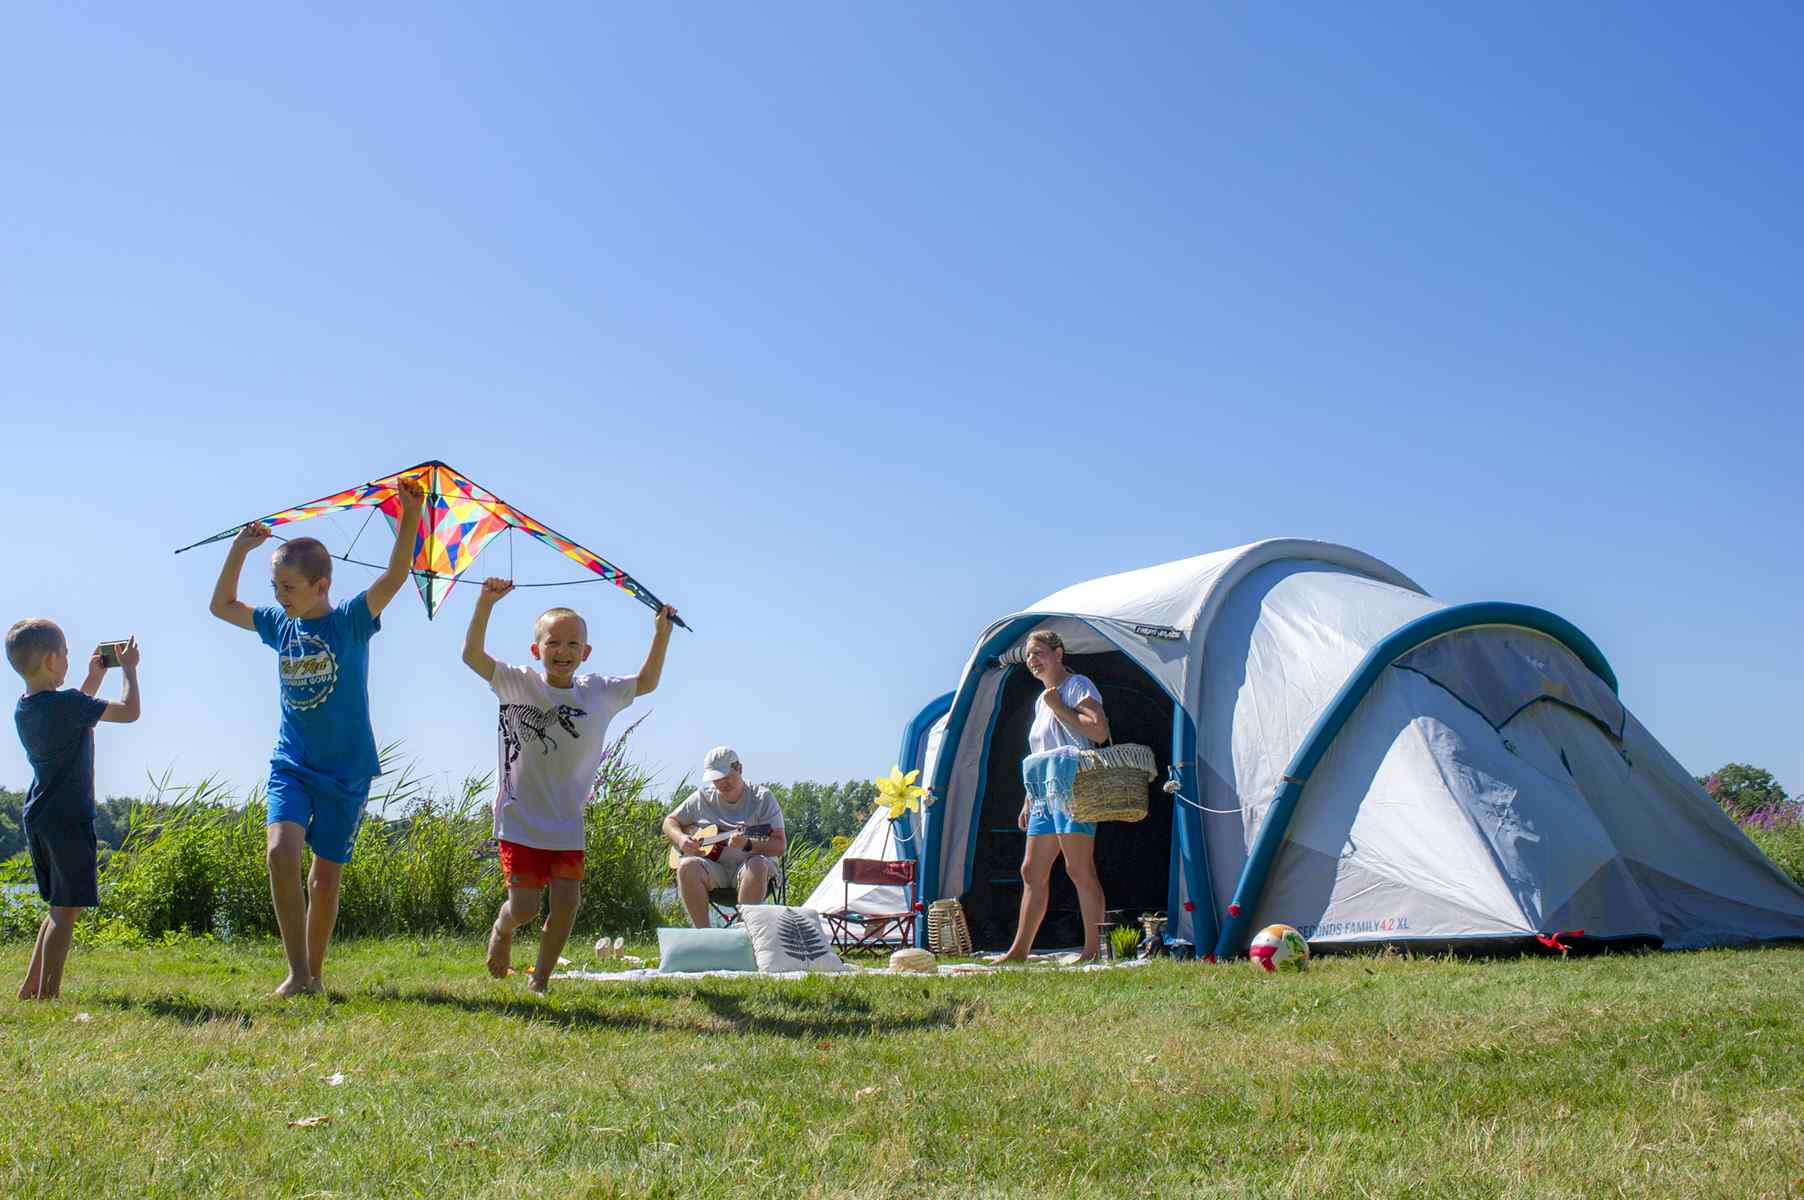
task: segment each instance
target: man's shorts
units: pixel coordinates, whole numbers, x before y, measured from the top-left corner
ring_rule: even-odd
[[[1046,800],[1033,801],[1026,832],[1027,836],[1035,836],[1065,834],[1079,834],[1095,837],[1097,827],[1095,823],[1075,821],[1067,813],[1056,811]]]
[[[553,879],[582,880],[584,874],[584,850],[550,850],[530,846],[502,839],[498,844],[502,872],[510,888],[545,888]]]
[[[349,863],[368,797],[370,779],[353,785],[313,771],[286,764],[272,765],[267,787],[268,810],[267,823],[288,822],[302,826],[306,832],[306,843],[317,857],[341,864]]]
[[[779,865],[777,861],[765,855],[748,854],[737,864],[730,866],[723,861],[711,860],[704,857],[696,859],[707,869],[707,886],[709,890],[722,889],[737,889],[739,877],[754,859],[763,859],[770,869],[769,880],[771,888],[776,886],[779,874]]]
[[[98,905],[97,872],[97,842],[94,823],[90,820],[27,822],[27,843],[40,896],[52,907],[93,907]]]

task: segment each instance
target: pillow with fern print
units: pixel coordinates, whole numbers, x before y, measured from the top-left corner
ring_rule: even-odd
[[[834,952],[823,918],[811,909],[760,904],[740,908],[740,922],[749,935],[760,972],[839,972],[851,969]]]

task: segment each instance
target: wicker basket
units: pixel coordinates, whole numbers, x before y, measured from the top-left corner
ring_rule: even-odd
[[[1156,759],[1150,747],[1130,743],[1081,752],[1079,767],[1073,784],[1071,809],[1073,820],[1088,823],[1111,821],[1138,822],[1148,813],[1148,787],[1158,774]]]
[[[956,899],[934,900],[927,908],[929,948],[937,955],[968,955],[972,952],[973,944],[968,924],[962,908]]]

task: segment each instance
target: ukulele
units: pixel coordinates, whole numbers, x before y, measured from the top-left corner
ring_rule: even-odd
[[[767,824],[750,826],[738,825],[723,828],[714,824],[689,826],[683,831],[702,847],[693,855],[686,855],[674,845],[670,847],[667,857],[669,868],[675,871],[684,857],[702,857],[718,862],[728,841],[742,831],[748,839],[761,839],[771,836],[773,827]]]

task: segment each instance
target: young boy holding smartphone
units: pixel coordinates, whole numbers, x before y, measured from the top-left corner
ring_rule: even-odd
[[[134,640],[103,644],[89,660],[87,675],[80,689],[63,689],[70,662],[66,637],[58,626],[45,618],[15,622],[5,637],[6,659],[27,685],[15,709],[15,725],[34,772],[24,808],[24,829],[39,892],[51,909],[41,926],[27,974],[18,992],[19,999],[56,999],[58,995],[75,923],[82,909],[98,905],[93,729],[100,722],[131,723],[141,715],[138,682],[139,651]],[[116,703],[95,698],[108,667],[116,664],[124,671],[124,696]]]

